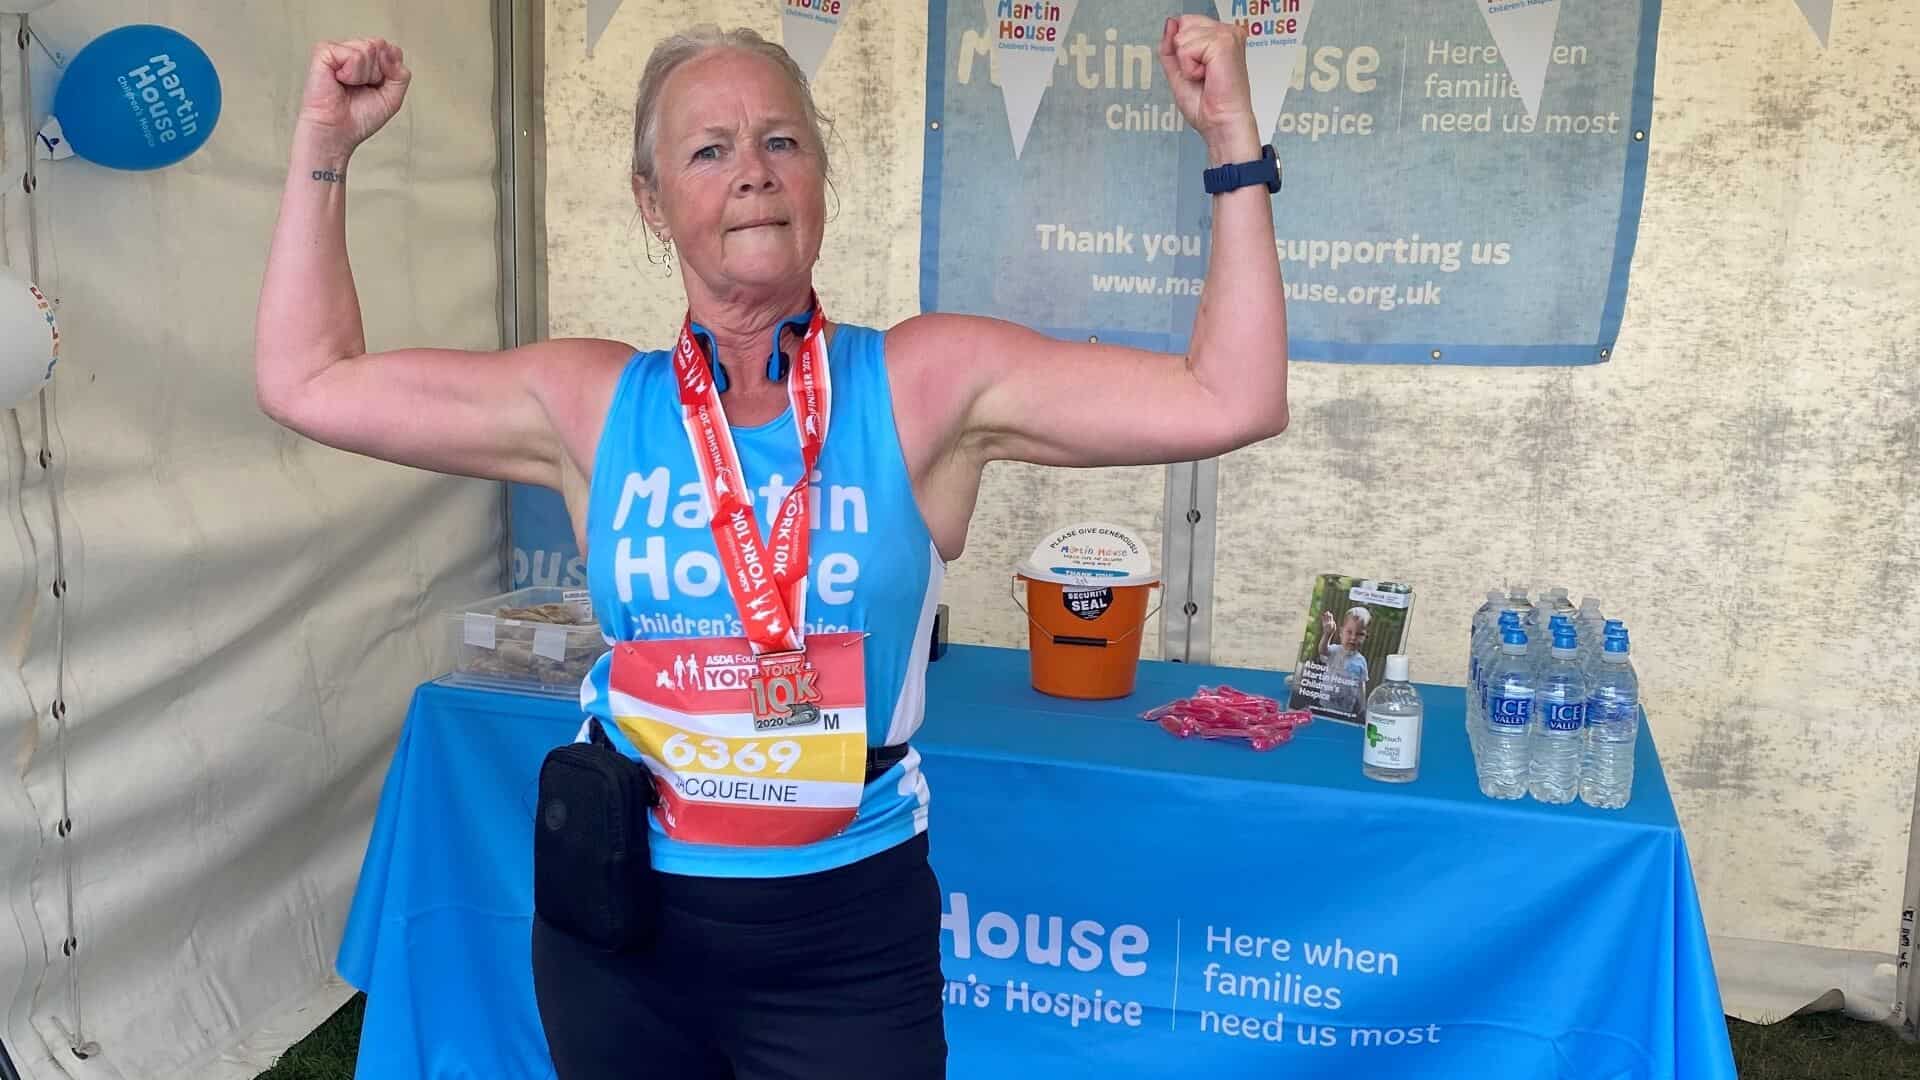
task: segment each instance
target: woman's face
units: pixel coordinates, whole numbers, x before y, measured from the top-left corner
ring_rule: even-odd
[[[650,191],[636,178],[636,196],[649,225],[671,239],[687,273],[720,296],[774,289],[808,276],[819,252],[825,215],[823,154],[799,91],[773,61],[743,51],[721,48],[705,53],[676,69],[661,92],[654,155],[657,184]]]

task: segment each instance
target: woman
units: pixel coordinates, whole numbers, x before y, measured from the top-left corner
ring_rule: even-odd
[[[555,907],[537,912],[533,944],[536,989],[551,1051],[561,1077],[936,1077],[944,1074],[938,890],[926,860],[927,791],[908,741],[922,716],[925,640],[944,565],[961,553],[984,464],[999,459],[1078,467],[1201,460],[1280,433],[1288,420],[1284,302],[1267,187],[1244,181],[1214,196],[1212,263],[1186,357],[1053,338],[993,319],[927,313],[885,330],[829,323],[811,285],[825,218],[826,145],[804,77],[782,50],[749,33],[701,31],[665,41],[647,64],[636,101],[632,190],[649,232],[677,260],[690,309],[673,350],[643,353],[613,340],[555,340],[488,354],[419,348],[368,354],[343,235],[350,153],[399,111],[410,79],[399,48],[378,40],[323,44],[314,51],[258,317],[257,397],[277,422],[334,447],[441,472],[548,486],[562,493],[584,552],[596,614],[614,646],[583,686],[583,745],[612,746],[621,762],[644,761],[663,801],[644,827],[659,902],[645,948],[611,947]],[[1176,103],[1218,166],[1262,161],[1240,33],[1192,15],[1167,20],[1159,52]]]

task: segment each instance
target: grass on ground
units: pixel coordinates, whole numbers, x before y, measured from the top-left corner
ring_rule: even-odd
[[[1729,1019],[1729,1028],[1740,1080],[1920,1080],[1920,1045],[1908,1043],[1888,1026],[1856,1021],[1834,1012],[1798,1017],[1764,1027]],[[310,1036],[292,1049],[258,1080],[352,1080],[356,1053],[365,999],[358,995]]]

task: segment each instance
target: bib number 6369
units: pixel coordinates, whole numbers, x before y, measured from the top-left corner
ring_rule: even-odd
[[[792,739],[773,742],[763,752],[758,741],[747,742],[735,751],[726,740],[709,737],[696,741],[684,732],[668,737],[661,750],[667,766],[678,771],[696,763],[712,771],[736,771],[751,775],[765,772],[770,762],[776,775],[790,772],[799,761],[802,751],[800,744]]]

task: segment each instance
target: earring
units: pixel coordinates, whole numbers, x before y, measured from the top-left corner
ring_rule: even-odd
[[[663,246],[662,254],[656,256],[649,244],[647,248],[646,257],[650,264],[662,267],[665,274],[671,276],[674,257],[673,245],[670,238],[659,236],[660,240]]]

